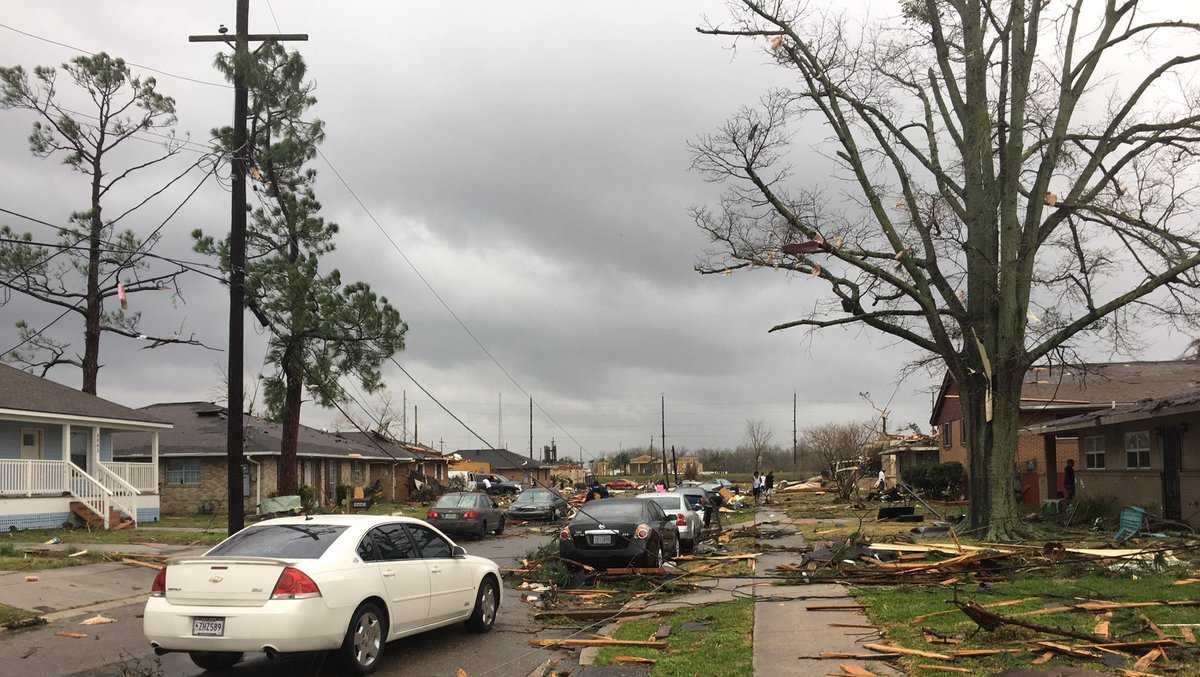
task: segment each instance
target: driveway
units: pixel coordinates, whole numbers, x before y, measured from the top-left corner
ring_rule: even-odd
[[[0,634],[0,663],[27,675],[74,675],[78,677],[130,677],[214,675],[197,669],[186,655],[176,654],[154,657],[141,632],[142,597],[132,602],[128,599],[56,614],[57,619],[45,627]],[[390,643],[376,675],[454,677],[460,667],[470,676],[523,677],[553,654],[549,651],[532,649],[527,645],[535,631],[530,612],[516,591],[508,590],[495,629],[484,635],[475,635],[457,625]],[[236,668],[224,674],[238,677],[333,676],[341,674],[336,665],[327,665],[322,655],[291,656],[271,661],[261,654],[249,654]],[[532,526],[512,528],[502,536],[462,543],[470,553],[492,558],[502,567],[510,567],[531,550],[554,538]],[[97,607],[104,616],[117,620],[112,624],[84,626],[80,622],[97,613]],[[64,631],[88,634],[86,639],[65,638],[55,634]]]

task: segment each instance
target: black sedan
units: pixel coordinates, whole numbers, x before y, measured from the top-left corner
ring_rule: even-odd
[[[601,568],[627,567],[632,566],[659,567],[664,561],[678,556],[680,545],[675,520],[667,515],[657,503],[648,500],[610,498],[587,503],[559,533],[559,555],[566,559]]]
[[[556,522],[560,516],[565,516],[569,511],[569,504],[555,492],[545,489],[531,489],[523,492],[508,506],[508,516],[514,519],[544,519]]]
[[[505,515],[490,496],[476,492],[456,492],[443,494],[432,507],[427,513],[425,520],[445,533],[471,535],[482,539],[488,532],[502,533],[505,526]]]

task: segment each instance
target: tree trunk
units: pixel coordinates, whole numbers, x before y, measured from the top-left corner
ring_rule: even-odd
[[[283,362],[285,383],[285,400],[282,414],[281,467],[277,488],[280,495],[294,495],[298,493],[298,438],[303,386],[303,364],[290,356],[290,348]]]
[[[100,156],[97,152],[93,167],[91,194],[91,207],[89,225],[89,258],[87,274],[85,316],[84,354],[82,364],[82,392],[93,394],[97,394],[101,324],[103,310],[99,287],[100,249],[102,244],[103,226],[100,199],[101,183]]]
[[[996,372],[990,385],[982,375],[976,375],[960,387],[960,401],[963,413],[964,439],[968,449],[970,505],[969,513],[971,530],[980,530],[988,540],[1011,540],[1015,537],[1017,512],[1014,489],[1014,462],[1018,438],[1020,378],[1013,386],[1010,378]],[[992,394],[990,421],[987,415],[987,394],[990,386]]]

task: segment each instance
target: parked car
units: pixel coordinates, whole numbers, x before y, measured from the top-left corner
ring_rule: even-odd
[[[569,512],[570,508],[569,504],[556,492],[545,489],[532,489],[523,492],[509,505],[507,514],[514,519],[543,519],[555,521]]]
[[[694,485],[679,487],[673,491],[684,496],[687,500],[690,509],[698,513],[703,524],[707,512],[714,507],[710,499],[710,494],[699,486]]]
[[[630,480],[622,478],[618,478],[606,483],[607,488],[614,490],[631,490],[640,488],[638,484]]]
[[[271,519],[239,531],[201,556],[172,559],[155,577],[144,612],[143,631],[156,653],[187,652],[198,667],[208,670],[225,670],[235,665],[247,651],[264,651],[270,656],[291,652],[334,651],[344,664],[345,674],[366,674],[376,669],[388,641],[464,621],[470,630],[484,633],[493,627],[503,594],[498,566],[490,560],[470,555],[434,527],[416,519],[393,516],[330,515]]]
[[[442,495],[427,512],[426,521],[444,532],[474,536],[482,539],[488,532],[503,533],[505,526],[505,513],[488,494],[477,492],[453,492]]]
[[[726,479],[722,478],[719,478],[700,485],[701,488],[713,493],[719,493],[723,487],[736,494],[741,492],[738,486]]]
[[[519,494],[522,490],[520,483],[511,480],[501,475],[484,473],[470,473],[468,486],[474,489],[493,495],[514,495]],[[489,480],[485,489],[484,479]]]
[[[679,556],[679,537],[674,518],[669,517],[657,503],[633,498],[610,498],[587,503],[559,533],[559,552],[561,557],[600,568],[635,566],[659,567],[667,559]]]
[[[664,493],[649,493],[639,494],[637,498],[654,502],[660,506],[670,519],[674,520],[678,534],[680,550],[685,553],[690,553],[702,535],[704,522],[702,514],[693,509],[686,495],[673,491]]]

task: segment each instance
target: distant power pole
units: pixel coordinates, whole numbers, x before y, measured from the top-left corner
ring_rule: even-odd
[[[245,177],[248,172],[248,91],[245,68],[250,56],[249,41],[307,41],[307,34],[248,34],[249,0],[236,0],[235,33],[232,37],[234,74],[233,152],[231,174],[231,228],[229,242],[230,271],[229,276],[229,335],[227,413],[227,457],[228,531],[231,535],[244,527],[243,471],[244,457],[243,419],[243,378],[246,214],[247,210]],[[225,34],[224,27],[219,35],[191,35],[188,42],[217,42],[231,44],[231,37]]]
[[[419,426],[418,409],[418,405],[414,404],[413,411],[414,409],[414,435],[413,440],[414,444],[419,445]]]
[[[793,467],[796,471],[798,463],[798,454],[796,414],[797,410],[797,395],[794,390],[793,399]]]
[[[498,431],[497,442],[500,448],[505,448],[503,440],[503,424],[502,401],[502,393],[498,393]]]
[[[666,456],[665,416],[665,395],[660,395],[661,413],[661,449],[664,484],[670,486]]]
[[[679,477],[678,470],[675,447],[672,444],[671,449],[671,460],[672,470],[674,477],[676,487],[679,485]]]
[[[534,459],[533,452],[533,399],[530,395],[529,402],[529,455],[530,459]]]
[[[401,442],[408,442],[407,433],[408,429],[407,424],[407,407],[406,388],[402,392],[402,431]]]

